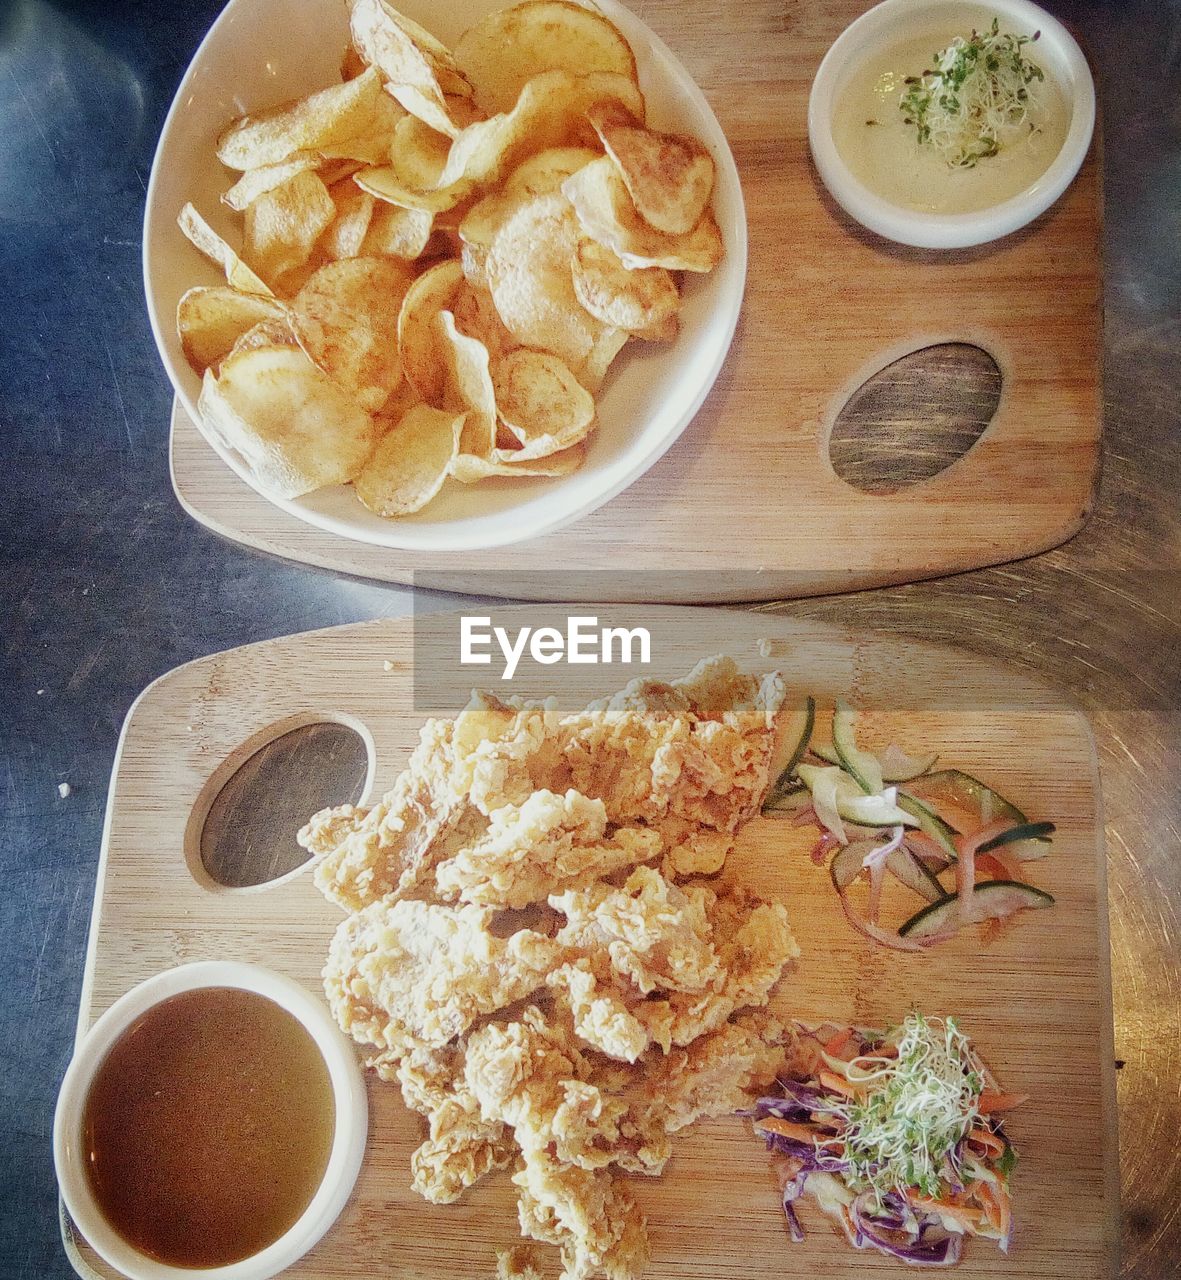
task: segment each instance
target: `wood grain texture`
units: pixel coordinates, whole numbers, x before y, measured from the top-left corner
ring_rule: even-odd
[[[1058,898],[1055,909],[1026,916],[989,948],[968,934],[927,957],[880,951],[851,932],[840,917],[826,873],[807,858],[812,836],[781,821],[758,819],[745,829],[725,873],[786,904],[804,954],[776,991],[773,1006],[786,1015],[881,1025],[914,1008],[959,1015],[1004,1083],[1032,1095],[1010,1126],[1023,1158],[1015,1181],[1019,1229],[1009,1260],[987,1245],[970,1246],[959,1275],[1105,1280],[1114,1275],[1118,1214],[1118,1163],[1100,802],[1093,741],[1084,720],[1044,687],[1013,671],[912,641],[852,633],[816,623],[718,611],[651,611],[655,620],[681,638],[660,648],[650,673],[672,677],[708,653],[725,649],[751,669],[781,668],[792,686],[828,697],[849,693],[866,711],[867,741],[929,747],[1008,792],[1032,814],[1059,822],[1052,856],[1038,864],[1036,879]],[[163,677],[140,697],[125,726],[115,766],[79,1020],[80,1032],[132,984],[167,966],[219,955],[266,964],[316,989],[327,941],[341,913],[319,896],[305,870],[266,888],[234,891],[202,883],[188,870],[207,797],[236,765],[294,722],[327,719],[354,726],[372,745],[371,798],[388,787],[405,761],[424,716],[412,703],[410,623],[383,621],[265,642],[193,662]],[[703,1124],[679,1140],[663,1178],[634,1180],[651,1225],[653,1278],[820,1276],[853,1280],[884,1273],[891,1263],[847,1249],[814,1214],[805,1246],[788,1244],[766,1155],[734,1119]],[[290,1274],[312,1280],[380,1274],[425,1280],[491,1275],[493,1250],[517,1235],[511,1188],[503,1177],[488,1180],[455,1206],[431,1207],[409,1192],[408,1157],[420,1138],[420,1120],[404,1110],[396,1089],[372,1082],[370,1145],[355,1196],[335,1228]],[[620,685],[617,668],[583,668],[577,699],[557,680],[550,686],[565,705]],[[112,1275],[81,1241],[75,1244],[88,1274]],[[759,657],[759,640],[770,638],[772,657]]]
[[[180,410],[174,410],[171,453],[174,489],[189,514],[225,537],[282,557],[384,581],[409,582],[416,571],[451,589],[497,595],[496,575],[502,571],[617,568],[622,558],[637,574],[598,599],[747,600],[809,595],[925,578],[1010,560],[1052,547],[1074,534],[1089,513],[1099,457],[1101,298],[1099,169],[1093,153],[1064,199],[1031,226],[991,246],[938,254],[891,245],[854,224],[829,200],[812,167],[806,140],[806,101],[814,71],[832,39],[868,5],[861,0],[780,4],[765,0],[652,0],[636,10],[675,50],[706,93],[729,139],[742,177],[750,234],[750,266],[743,315],[722,375],[693,423],[666,456],[618,498],[564,531],[495,552],[424,555],[358,544],[308,527],[257,496],[224,466]],[[933,478],[891,496],[861,492],[841,481],[828,460],[828,431],[847,398],[871,375],[901,356],[935,342],[974,342],[992,354],[1004,377],[1001,407],[972,452]],[[722,570],[730,585],[701,597],[692,581],[651,577],[679,570]]]

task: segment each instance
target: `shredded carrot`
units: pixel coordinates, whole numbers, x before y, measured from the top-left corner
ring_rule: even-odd
[[[829,1040],[824,1046],[824,1051],[834,1057],[838,1056],[854,1035],[854,1030],[850,1027],[840,1031]]]
[[[977,1110],[984,1114],[1011,1110],[1027,1101],[1029,1095],[1004,1093],[985,1090],[981,1094],[977,1103]]]
[[[1004,1236],[1008,1234],[1011,1222],[1011,1201],[1008,1193],[1003,1187],[983,1180],[976,1189],[978,1197],[983,1205],[988,1222]]]
[[[982,1211],[950,1201],[911,1195],[911,1201],[916,1207],[942,1214],[961,1223],[971,1231],[976,1232],[986,1223],[986,1217]]]
[[[857,1098],[859,1094],[853,1084],[843,1077],[829,1070],[821,1069],[818,1075],[819,1082],[827,1088],[851,1098]]]
[[[824,1136],[816,1130],[811,1128],[804,1124],[783,1119],[778,1117],[768,1117],[756,1121],[755,1130],[769,1132],[804,1143],[816,1143]]]
[[[982,1127],[973,1127],[968,1134],[968,1139],[984,1147],[988,1151],[1003,1155],[1004,1143],[995,1135]]]

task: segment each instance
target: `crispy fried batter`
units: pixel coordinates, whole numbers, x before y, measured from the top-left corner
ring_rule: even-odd
[[[543,1274],[538,1258],[537,1246],[529,1241],[496,1251],[497,1263],[496,1280],[544,1280]]]
[[[730,659],[718,657],[676,682],[637,680],[617,695],[562,718],[551,703],[508,702],[478,693],[454,721],[431,720],[393,789],[370,810],[344,806],[317,814],[299,836],[318,861],[315,880],[327,896],[351,911],[334,936],[324,973],[325,989],[339,1025],[373,1051],[369,1063],[427,1120],[427,1135],[411,1159],[413,1188],[433,1203],[452,1202],[487,1172],[515,1163],[520,1227],[527,1238],[559,1247],[565,1280],[637,1280],[649,1256],[644,1220],[620,1171],[655,1176],[670,1158],[672,1134],[701,1118],[729,1113],[770,1082],[783,1056],[784,1029],[760,1010],[797,949],[783,908],[736,888],[686,879],[720,871],[739,830],[757,811],[779,757],[784,687],[780,676],[745,676]],[[533,1246],[501,1251],[496,1269],[500,1280],[538,1276]]]
[[[523,1235],[560,1246],[564,1280],[586,1280],[601,1273],[611,1280],[633,1280],[641,1274],[649,1258],[645,1221],[628,1186],[605,1169],[589,1170],[561,1163],[542,1150],[528,1148],[522,1149],[522,1165],[512,1179],[520,1189],[518,1212]]]
[[[347,806],[318,813],[299,834],[299,841],[317,857],[316,883],[329,898],[354,911],[385,896],[419,893],[437,864],[469,855],[449,869],[441,890],[470,900],[507,906],[540,899],[543,881],[551,892],[580,879],[563,839],[525,858],[513,847],[507,816],[494,831],[491,815],[506,806],[524,807],[539,790],[601,801],[611,827],[649,826],[660,832],[667,867],[673,875],[710,874],[722,867],[733,834],[755,814],[768,785],[786,689],[778,672],[759,678],[742,674],[730,658],[707,659],[681,682],[635,681],[619,694],[561,718],[552,703],[504,702],[489,694],[476,694],[455,721],[428,720],[406,769],[383,799],[370,810]],[[614,866],[629,865],[620,846],[635,838],[615,832],[603,859]],[[475,865],[484,853],[504,862],[483,877]],[[473,855],[482,836],[489,844]]]
[[[474,906],[448,907],[386,898],[345,919],[334,935],[323,975],[328,1000],[340,1026],[361,1043],[404,1054],[421,1045],[440,1047],[462,1034],[478,1018],[530,995],[563,955],[561,946],[532,930],[521,930],[504,940],[490,932],[493,910]]]
[[[574,956],[550,975],[549,982],[567,1006],[579,1035],[611,1057],[633,1062],[653,1041],[666,1051],[722,1025],[736,1009],[763,1004],[788,962],[799,954],[782,905],[764,903],[741,890],[718,894],[703,884],[676,886],[652,868],[639,867],[619,889],[605,883],[553,897],[550,904],[567,915],[567,923],[556,937]]]
[[[478,1102],[464,1082],[465,1052],[458,1044],[436,1049],[419,1047],[402,1057],[384,1053],[371,1062],[382,1078],[398,1080],[407,1106],[429,1118],[429,1136],[411,1156],[412,1188],[432,1203],[451,1203],[488,1172],[511,1164],[517,1152],[510,1131],[500,1121],[483,1119]]]
[[[506,805],[492,812],[488,828],[476,842],[436,868],[436,884],[441,898],[520,909],[567,889],[587,886],[603,876],[657,857],[663,849],[659,833],[641,828],[621,828],[608,835],[605,805],[571,790],[562,796],[543,789],[532,794],[522,805]]]

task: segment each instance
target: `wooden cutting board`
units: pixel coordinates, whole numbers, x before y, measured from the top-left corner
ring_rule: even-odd
[[[920,579],[1015,559],[1056,546],[1077,531],[1089,512],[1098,465],[1101,422],[1101,190],[1095,149],[1063,201],[1027,229],[988,247],[937,254],[895,246],[860,229],[828,198],[811,165],[806,136],[806,103],[813,75],[832,39],[869,4],[863,0],[649,0],[636,11],[667,42],[702,87],[728,136],[742,177],[750,233],[750,267],[742,320],[723,372],[698,416],[666,456],[620,496],[563,531],[493,552],[426,555],[364,545],[311,527],[268,504],[225,467],[178,406],[172,417],[172,468],[175,492],[190,515],[225,537],[289,559],[388,582],[428,581],[439,588],[531,599],[656,600],[691,603],[796,597]],[[1004,378],[999,410],[978,444],[942,474],[890,496],[861,492],[839,478],[828,459],[828,432],[851,392],[896,358],[936,342],[974,342],[993,356]],[[595,581],[560,593],[544,575],[553,569],[611,571]],[[912,414],[921,423],[932,410],[918,392]]]
[[[1054,693],[973,657],[893,638],[850,634],[817,624],[719,611],[631,610],[626,624],[653,626],[653,675],[674,677],[708,654],[726,650],[752,669],[781,668],[793,687],[829,698],[848,693],[866,710],[866,742],[929,750],[987,780],[1036,817],[1059,823],[1052,851],[1031,876],[1058,899],[1054,909],[1025,915],[990,946],[970,932],[921,957],[877,949],[846,926],[825,871],[807,856],[814,835],[782,820],[757,819],[745,829],[725,873],[786,904],[803,953],[774,994],[774,1008],[786,1015],[885,1026],[913,1009],[959,1016],[1006,1087],[1031,1095],[1009,1126],[1022,1157],[1015,1181],[1017,1232],[1009,1260],[984,1241],[969,1245],[960,1276],[1038,1277],[1042,1280],[1114,1280],[1118,1216],[1118,1163],[1102,822],[1093,742],[1085,721]],[[294,725],[327,720],[355,726],[371,746],[369,797],[387,790],[403,765],[426,713],[413,705],[412,630],[408,621],[383,621],[272,640],[193,662],[157,680],[137,701],[124,727],[113,775],[79,1021],[80,1032],[133,984],[170,965],[216,957],[258,962],[296,978],[313,991],[339,911],[319,895],[305,870],[262,888],[235,891],[203,887],[190,871],[205,810],[229,773],[263,744]],[[663,1178],[632,1180],[650,1222],[653,1280],[884,1276],[892,1263],[837,1242],[827,1223],[805,1209],[807,1242],[793,1247],[786,1236],[766,1155],[736,1119],[720,1119],[681,1135]],[[421,1138],[419,1118],[405,1111],[396,1088],[373,1081],[368,1152],[352,1202],[328,1236],[290,1272],[307,1280],[350,1277],[446,1280],[493,1275],[492,1251],[516,1238],[516,1215],[507,1176],[494,1176],[451,1207],[430,1206],[409,1191],[408,1157]],[[625,682],[614,667],[580,667],[577,691],[552,666],[523,693],[555,693],[568,709]],[[82,1275],[114,1275],[67,1230],[67,1245]],[[537,623],[537,612],[503,610],[496,618]]]

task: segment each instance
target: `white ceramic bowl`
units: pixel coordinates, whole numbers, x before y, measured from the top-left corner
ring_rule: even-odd
[[[1029,0],[993,0],[989,3],[970,3],[963,0],[885,0],[850,25],[828,51],[815,77],[809,100],[809,142],[817,170],[830,193],[847,213],[872,231],[901,244],[934,249],[954,249],[984,243],[1012,233],[1041,214],[1061,196],[1076,175],[1088,151],[1095,123],[1095,94],[1092,76],[1079,46],[1062,24]],[[983,29],[996,16],[1004,29],[1041,34],[1036,47],[1036,57],[1060,86],[1072,113],[1065,141],[1051,165],[1033,184],[1011,199],[977,212],[953,214],[920,213],[889,202],[855,178],[837,150],[832,131],[833,108],[850,76],[875,52],[937,28]]]
[[[425,551],[458,551],[494,547],[540,535],[576,520],[614,497],[658,460],[691,421],[716,378],[733,337],[746,280],[747,234],[741,185],[727,141],[704,96],[663,42],[616,0],[599,0],[597,7],[622,30],[635,51],[652,124],[695,135],[711,149],[718,173],[713,205],[725,241],[726,259],[709,277],[687,277],[681,332],[672,345],[631,342],[612,370],[599,403],[599,423],[583,468],[567,478],[492,481],[470,486],[449,483],[423,513],[388,521],[367,512],[349,486],[335,486],[293,501],[274,498],[256,485],[238,454],[206,435],[226,464],[279,508],[317,527],[367,543]],[[180,208],[190,200],[232,244],[241,243],[240,218],[218,203],[233,177],[214,156],[215,140],[228,121],[246,111],[270,105],[337,81],[341,54],[349,37],[344,0],[231,0],[195,54],[164,125],[147,193],[143,251],[146,295],[153,332],[175,391],[195,424],[200,381],[184,359],[175,330],[176,301],[192,285],[219,283],[218,272],[184,240],[175,223]],[[508,0],[399,0],[399,8],[450,44],[479,17]]]
[[[368,1119],[367,1093],[354,1051],[321,1002],[292,980],[259,967],[242,963],[214,961],[189,964],[157,974],[126,993],[102,1015],[78,1045],[63,1080],[54,1117],[53,1143],[56,1174],[66,1207],[83,1236],[105,1260],[131,1280],[266,1280],[296,1261],[318,1241],[341,1212],[352,1191],[364,1154]],[[212,987],[240,988],[267,997],[295,1016],[313,1037],[328,1067],[336,1109],[335,1133],[323,1181],[302,1215],[283,1236],[258,1253],[231,1265],[213,1268],[183,1268],[166,1265],[133,1248],[111,1228],[92,1196],[85,1172],[81,1130],[85,1100],[96,1071],[121,1034],[151,1007],[181,992]]]

